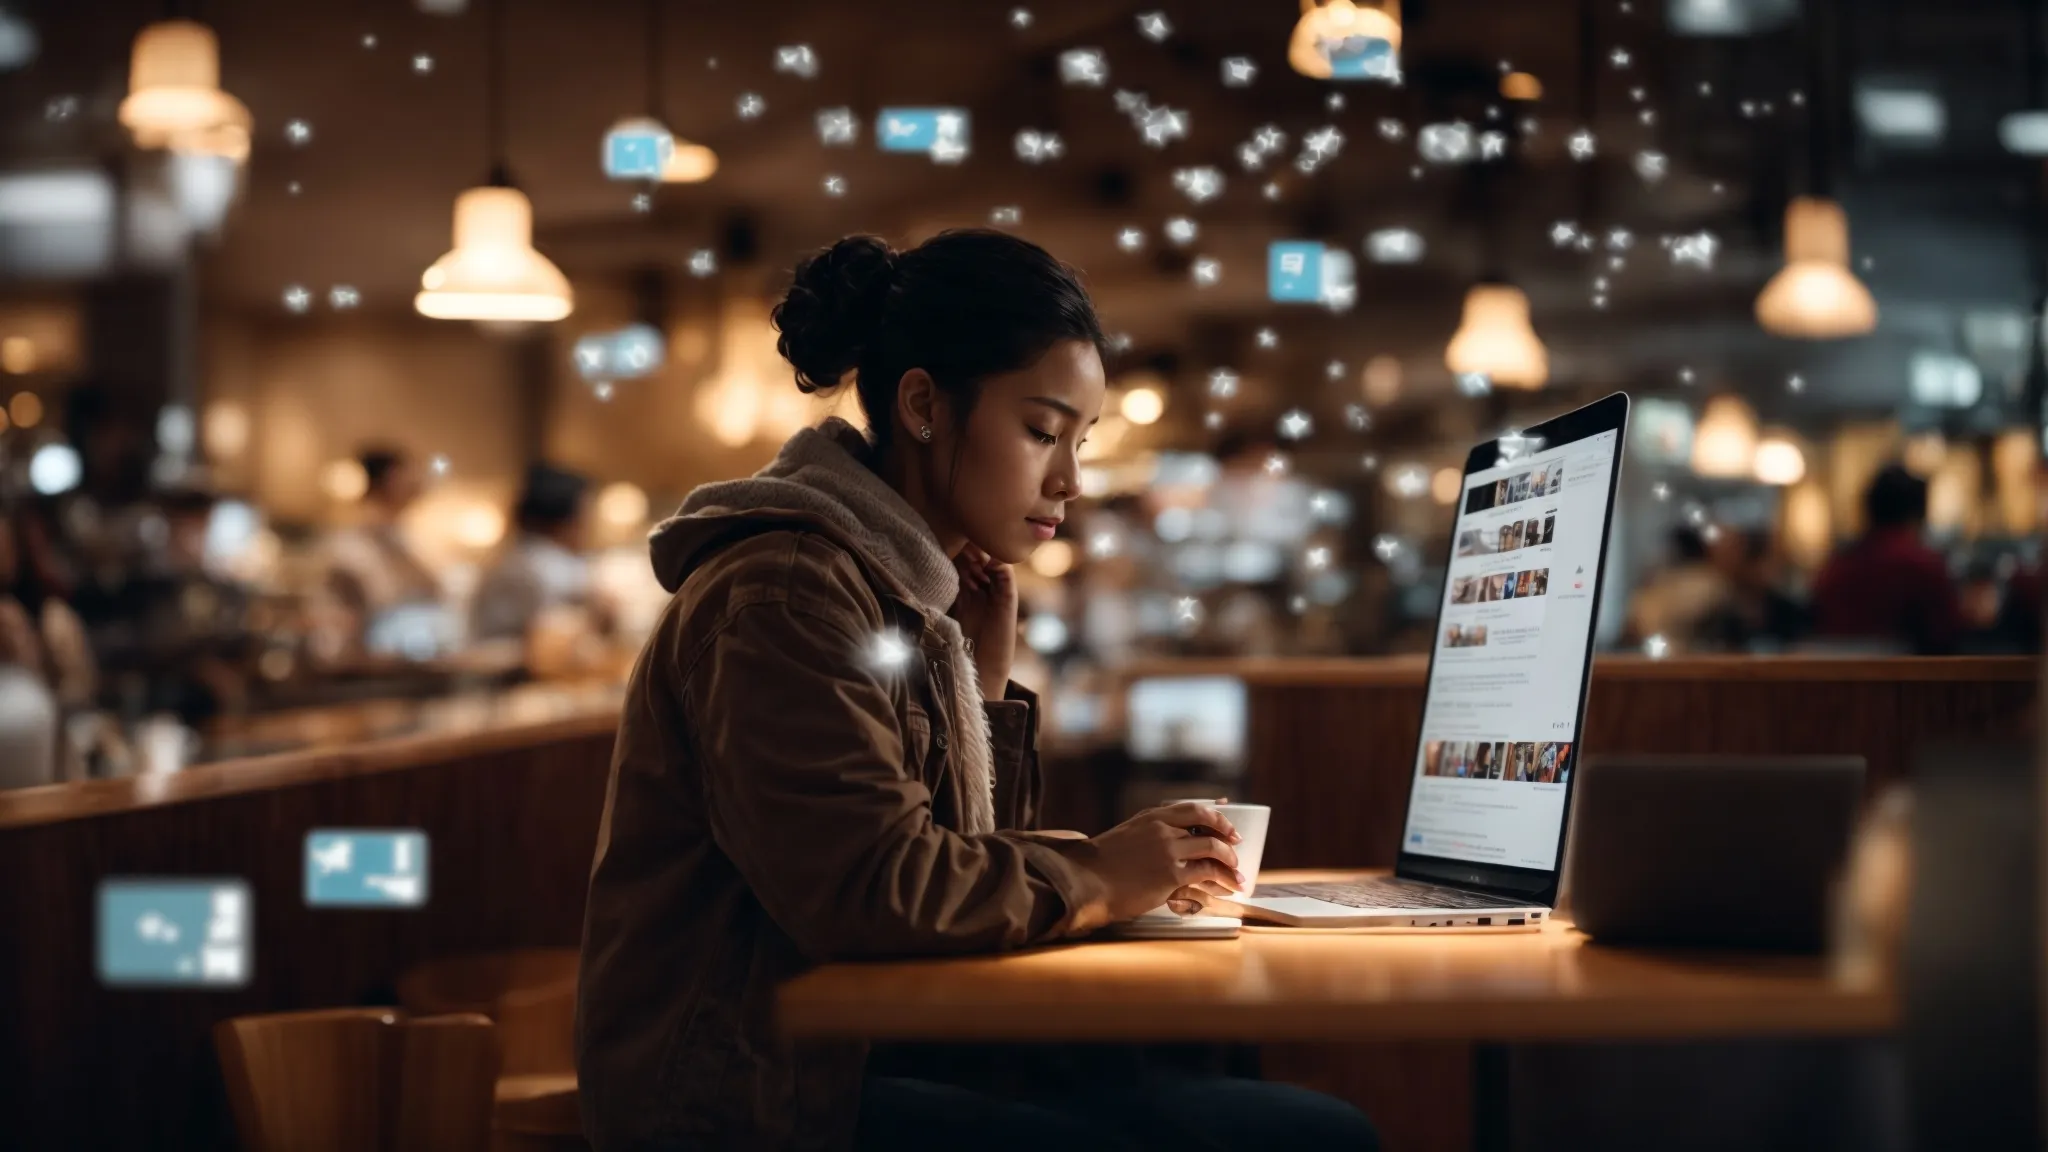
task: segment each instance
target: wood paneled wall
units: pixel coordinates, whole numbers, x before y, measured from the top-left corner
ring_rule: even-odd
[[[1575,755],[1646,753],[1693,754],[1856,754],[1867,758],[1871,789],[1905,777],[1907,759],[1918,744],[1940,737],[2014,731],[2030,712],[2039,671],[2033,659],[2014,658],[1842,660],[1834,659],[1694,659],[1664,662],[1617,658],[1597,660],[1586,725]],[[1424,671],[1421,663],[1325,662],[1321,668],[1249,668],[1246,797],[1275,807],[1265,863],[1273,867],[1380,867],[1394,864],[1421,722]]]
[[[1867,758],[1871,791],[1904,778],[1915,747],[1945,736],[2015,731],[2030,717],[2040,670],[2031,658],[1842,660],[1713,658],[1665,661],[1597,660],[1581,750],[1588,753],[1755,754],[1857,754]],[[1264,867],[1389,867],[1396,858],[1420,727],[1425,667],[1421,661],[1248,665],[1247,798],[1274,806]],[[1336,1046],[1278,1045],[1263,1050],[1266,1076],[1328,1090],[1360,1106],[1379,1124],[1386,1148],[1403,1152],[1461,1152],[1471,1146],[1472,1046],[1459,1042]]]
[[[418,962],[446,955],[523,946],[576,944],[612,745],[613,722],[608,718],[405,745],[391,758],[351,750],[190,769],[172,785],[183,794],[140,806],[109,803],[112,782],[77,786],[75,813],[67,817],[61,802],[0,802],[0,993],[0,1148],[232,1148],[235,1140],[209,1032],[214,1022],[235,1015],[322,1006],[392,1003],[391,981]],[[253,972],[247,987],[234,990],[120,990],[101,987],[96,974],[96,885],[112,876],[240,876],[250,884],[253,900]],[[307,831],[329,826],[422,827],[430,835],[429,904],[411,912],[310,909],[303,904],[302,851]]]

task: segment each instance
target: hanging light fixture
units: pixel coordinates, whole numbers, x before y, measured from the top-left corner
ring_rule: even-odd
[[[139,147],[227,158],[241,164],[248,156],[252,119],[246,106],[220,88],[218,41],[210,27],[190,20],[167,20],[148,25],[136,36],[131,53],[129,94],[119,107],[118,116]]]
[[[646,116],[625,118],[613,126],[607,137],[628,131],[649,134],[665,142],[658,179],[661,183],[696,183],[709,179],[718,169],[717,155],[708,147],[676,136],[670,131],[662,117],[664,97],[662,0],[647,0],[645,36],[646,53],[645,70],[648,110]]]
[[[1785,266],[1767,284],[1756,301],[1756,315],[1762,327],[1775,334],[1798,339],[1833,339],[1866,334],[1876,327],[1877,309],[1870,291],[1850,272],[1847,221],[1841,206],[1832,200],[1814,197],[1798,197],[1787,206],[1785,222]]]
[[[1288,57],[1290,66],[1301,75],[1327,80],[1335,76],[1356,78],[1382,74],[1390,76],[1399,71],[1393,62],[1399,51],[1402,35],[1398,0],[1357,3],[1352,0],[1301,0],[1302,14],[1291,36]],[[1376,42],[1384,42],[1385,64],[1379,66],[1384,72],[1374,70]],[[1340,71],[1333,61],[1350,61],[1353,65]]]
[[[1445,348],[1445,365],[1455,376],[1482,376],[1493,387],[1530,390],[1541,389],[1549,380],[1549,362],[1546,348],[1531,326],[1529,302],[1525,293],[1497,270],[1501,243],[1498,232],[1503,214],[1497,201],[1495,169],[1513,166],[1520,157],[1511,148],[1499,165],[1474,165],[1487,271],[1466,293],[1460,325]]]
[[[531,246],[532,216],[530,200],[512,184],[503,161],[501,0],[489,0],[490,23],[488,117],[493,167],[488,184],[463,191],[454,203],[453,248],[425,271],[415,302],[416,311],[429,318],[513,323],[557,321],[571,314],[574,299],[566,278],[555,265]]]
[[[1691,464],[1694,472],[1702,477],[1734,479],[1751,477],[1756,463],[1758,443],[1757,419],[1751,407],[1739,397],[1731,394],[1719,394],[1709,400],[1695,428]]]
[[[1803,452],[1791,434],[1782,430],[1773,430],[1764,434],[1756,446],[1752,463],[1753,477],[1761,483],[1783,487],[1797,484],[1806,474],[1806,462]]]
[[[1548,382],[1549,368],[1547,350],[1531,326],[1528,299],[1520,289],[1501,281],[1482,281],[1467,291],[1461,324],[1446,348],[1445,364],[1453,374],[1483,373],[1497,387],[1540,389]]]
[[[1848,223],[1841,205],[1826,194],[1831,172],[1827,141],[1833,114],[1832,85],[1836,82],[1826,59],[1834,35],[1827,3],[1815,0],[1808,29],[1814,97],[1808,131],[1808,178],[1814,193],[1791,200],[1785,212],[1785,265],[1766,285],[1754,305],[1759,324],[1767,331],[1790,338],[1815,340],[1836,339],[1866,334],[1876,327],[1877,309],[1870,291],[1850,272]]]

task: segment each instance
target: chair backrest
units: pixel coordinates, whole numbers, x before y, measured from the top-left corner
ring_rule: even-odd
[[[396,983],[400,1002],[407,1012],[418,1016],[470,1012],[486,1014],[498,1024],[504,1075],[573,1072],[573,1015],[579,956],[574,948],[537,948],[456,957],[430,962],[405,972]]]
[[[243,1148],[253,1152],[488,1152],[498,1057],[492,1023],[476,1015],[411,1020],[389,1008],[319,1010],[232,1018],[215,1026],[216,1044]]]
[[[576,1076],[572,1072],[505,1076],[498,1082],[495,1115],[495,1152],[588,1152],[589,1144],[583,1134]]]

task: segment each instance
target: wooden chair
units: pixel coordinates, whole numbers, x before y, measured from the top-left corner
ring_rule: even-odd
[[[589,1146],[581,1125],[576,1075],[569,1072],[505,1076],[498,1081],[493,1119],[495,1152],[587,1152]]]
[[[215,1026],[216,1045],[242,1145],[249,1152],[485,1152],[491,1145],[493,1095],[500,1064],[491,1021],[474,1014],[412,1019],[392,1009],[362,1007],[237,1017]]]
[[[550,948],[461,956],[428,963],[405,972],[396,983],[400,1004],[408,1012],[419,1016],[465,1013],[480,1013],[496,1021],[503,1059],[502,1074],[507,1076],[573,1072],[573,1016],[579,957],[576,949]]]

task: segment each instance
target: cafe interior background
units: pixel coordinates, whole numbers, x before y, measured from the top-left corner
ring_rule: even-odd
[[[0,774],[18,787],[162,776],[238,759],[609,709],[664,598],[645,560],[645,535],[695,484],[752,473],[792,431],[851,405],[798,394],[767,315],[799,254],[860,230],[906,245],[948,227],[996,227],[1033,240],[1082,270],[1111,339],[1109,404],[1085,451],[1084,498],[1023,571],[1019,678],[1043,694],[1043,746],[1120,783],[1105,811],[1233,773],[1246,741],[1244,665],[1423,655],[1431,648],[1465,450],[1619,389],[1635,398],[1597,637],[1602,659],[1897,650],[1899,638],[1821,639],[1800,626],[1820,567],[1864,531],[1864,489],[1895,460],[1928,482],[1927,532],[1957,586],[1965,654],[2035,652],[2048,231],[2040,157],[2048,152],[2048,19],[2037,4],[1814,0],[1427,0],[1318,7],[1293,0],[733,5],[525,0],[3,0],[0,25],[0,598],[69,604],[77,634],[45,623],[0,671],[0,746],[25,749]],[[470,597],[517,535],[513,511],[529,465],[543,462],[587,480],[587,572],[604,614],[539,613],[511,643],[472,637]],[[331,612],[322,595],[331,541],[364,519],[368,447],[409,457],[425,483],[398,523],[435,590],[369,619]],[[1336,9],[1400,47],[1337,77],[1301,38]],[[495,297],[464,280],[497,261],[519,292]]]

